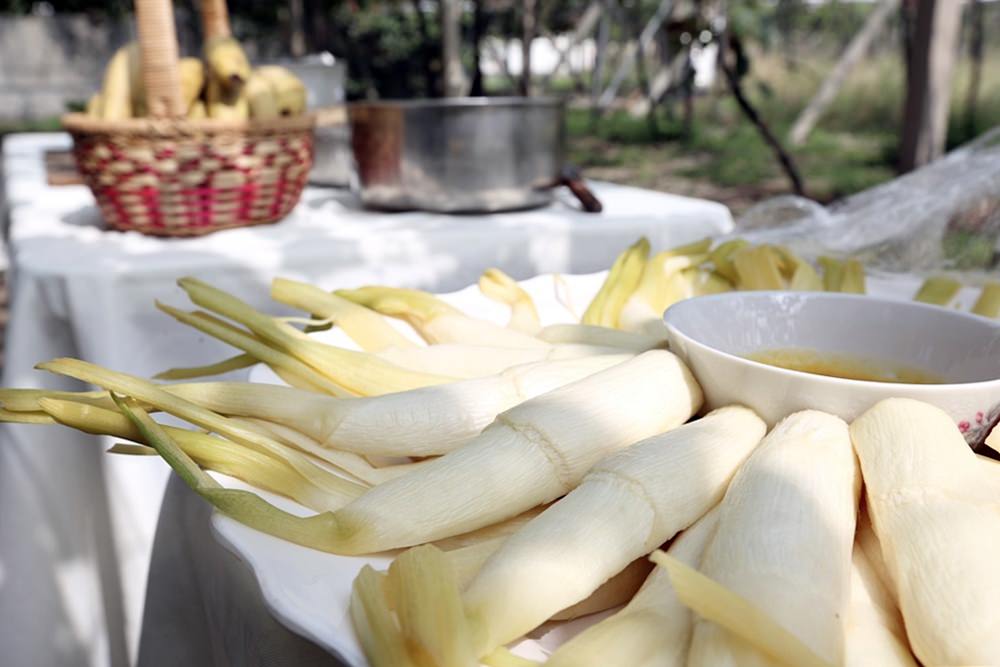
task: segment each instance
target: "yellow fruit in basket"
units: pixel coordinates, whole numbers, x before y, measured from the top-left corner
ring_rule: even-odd
[[[101,94],[102,102],[102,117],[107,120],[119,120],[133,117],[132,78],[132,72],[138,70],[139,64],[138,45],[133,42],[118,49],[106,66]]]
[[[280,116],[279,109],[271,81],[260,73],[259,67],[251,76],[246,86],[246,96],[248,100],[251,118],[258,119],[265,119],[276,118]]]
[[[102,117],[103,103],[102,97],[100,93],[94,93],[89,99],[86,105],[85,110],[86,115],[96,118]]]
[[[231,120],[247,120],[249,116],[249,106],[244,85],[239,90],[235,93],[225,90],[216,79],[210,78],[206,86],[206,105],[209,118]]]
[[[222,101],[210,102],[207,105],[208,118],[227,120],[241,121],[249,119],[249,105],[246,97],[240,96],[233,103]]]
[[[205,47],[205,57],[208,67],[208,80],[217,82],[225,92],[236,93],[243,87],[250,77],[251,69],[249,62],[240,44],[233,37],[221,37],[210,40]]]
[[[193,102],[187,112],[187,117],[190,119],[203,119],[208,117],[208,114],[205,103],[199,99]]]
[[[245,89],[251,73],[250,65],[239,43],[231,37],[223,37],[210,40],[205,46],[205,57],[207,65],[205,92],[208,116],[212,118],[231,120],[245,120],[249,118],[249,107]]]
[[[258,67],[253,74],[265,78],[270,84],[279,116],[292,116],[302,114],[306,107],[306,88],[302,81],[286,68],[278,66],[271,65]]]
[[[204,65],[200,59],[186,56],[179,61],[179,72],[182,106],[190,115],[190,111],[200,97],[205,81]]]
[[[138,42],[130,42],[126,46],[128,53],[128,65],[129,87],[132,109],[132,117],[142,117],[147,115],[145,86],[142,74],[141,48]]]

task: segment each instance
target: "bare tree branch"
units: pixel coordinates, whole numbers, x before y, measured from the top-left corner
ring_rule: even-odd
[[[834,99],[855,66],[860,63],[872,42],[899,5],[899,0],[883,0],[870,13],[860,31],[855,35],[830,73],[822,83],[818,91],[797,118],[789,135],[791,145],[796,146],[804,142],[828,106]]]
[[[719,62],[730,90],[744,114],[754,125],[764,140],[772,150],[779,163],[789,179],[793,190],[799,196],[806,196],[802,179],[799,171],[792,158],[751,103],[742,88],[740,77],[732,63],[729,62],[727,51],[731,51],[736,54],[743,50],[737,36],[726,33],[723,37],[723,41]]]

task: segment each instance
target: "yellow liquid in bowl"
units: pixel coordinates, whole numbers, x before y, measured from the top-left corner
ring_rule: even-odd
[[[823,352],[805,348],[785,348],[759,351],[745,356],[750,360],[786,369],[839,378],[857,380],[894,383],[919,384],[944,384],[944,379],[922,369],[891,364],[847,355]]]

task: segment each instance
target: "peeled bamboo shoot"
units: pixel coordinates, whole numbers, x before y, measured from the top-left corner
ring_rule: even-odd
[[[323,487],[315,484],[280,457],[262,453],[206,433],[163,425],[163,430],[173,438],[181,449],[203,468],[232,476],[259,487],[288,497],[317,512],[341,507],[364,492],[365,487],[325,474],[326,483]],[[143,436],[135,426],[121,413],[90,405],[61,400],[44,398],[39,400],[42,408],[60,424],[89,433],[111,436],[144,442]]]
[[[947,276],[931,276],[924,281],[914,297],[915,302],[916,301],[943,306],[949,305],[958,294],[961,289],[961,283],[954,279]]]
[[[468,379],[497,374],[522,364],[607,354],[621,354],[627,351],[620,348],[595,345],[561,344],[538,348],[512,348],[450,343],[446,343],[417,348],[385,348],[376,353],[378,357],[401,368],[424,373],[445,373],[457,379]]]
[[[603,326],[613,328],[618,327],[620,313],[626,301],[639,285],[649,255],[650,245],[647,239],[641,238],[618,256],[609,271],[607,277],[581,318],[583,324]]]
[[[373,286],[349,290],[338,290],[335,294],[388,316],[400,318],[409,323],[429,344],[448,343],[463,343],[507,347],[543,347],[547,344],[533,336],[482,320],[470,317],[433,295],[419,290]]]
[[[618,348],[636,353],[659,347],[665,347],[666,343],[665,338],[661,336],[653,336],[632,332],[628,332],[598,325],[576,324],[553,324],[542,328],[538,335],[540,339],[552,343],[571,343]]]
[[[673,303],[693,295],[693,288],[683,271],[697,266],[707,259],[707,255],[695,255],[675,254],[671,250],[656,255],[646,263],[642,276],[635,291],[628,297],[621,309],[618,319],[618,324],[622,329],[662,337],[665,329],[662,319],[663,314],[667,307]]]
[[[387,348],[415,348],[416,344],[388,323],[382,315],[348,300],[309,284],[277,277],[271,284],[271,297],[278,302],[301,309],[319,316],[329,318],[365,351],[377,351]]]
[[[666,572],[660,567],[651,573],[638,593],[621,611],[589,628],[558,648],[546,663],[547,667],[606,667],[610,665],[627,665],[631,667],[684,667],[693,625],[692,613],[677,598]],[[668,553],[693,568],[700,562],[703,552],[715,531],[718,515],[717,510],[712,510],[676,538],[670,546]]]
[[[851,586],[851,603],[847,619],[845,667],[865,667],[872,664],[881,667],[917,667],[917,663],[910,651],[900,613],[895,601],[882,583],[875,569],[869,561],[860,545],[856,544],[854,549]]]
[[[375,395],[446,382],[454,379],[442,374],[420,373],[404,369],[384,361],[369,353],[340,348],[319,342],[291,326],[259,312],[235,297],[194,278],[183,278],[177,281],[194,303],[208,310],[243,324],[255,334],[280,350],[295,357],[342,387],[359,395]]]
[[[492,524],[563,495],[575,487],[594,464],[608,455],[652,435],[677,427],[689,418],[701,405],[701,393],[686,367],[673,355],[664,351],[650,351],[618,365],[532,399],[506,411],[470,443],[422,466],[419,470],[377,486],[337,513],[338,523],[350,538],[343,546],[346,553],[363,553],[427,542]]]
[[[444,456],[424,462],[414,471],[376,486],[339,510],[301,518],[274,507],[252,492],[221,488],[210,478],[204,479],[198,466],[160,429],[142,435],[193,488],[222,512],[258,530],[309,547],[341,554],[370,553],[437,540],[493,524],[564,495],[576,486],[594,464],[611,453],[683,423],[701,406],[702,394],[686,366],[668,351],[650,351],[610,368],[537,397],[504,412],[472,442]],[[38,367],[101,385],[169,411],[206,428],[225,426],[223,418],[140,379],[65,358]],[[273,449],[273,442],[252,431],[227,425],[229,437],[266,451]],[[303,461],[283,453],[296,470],[314,481]]]
[[[700,566],[703,573],[768,615],[821,659],[831,664],[841,664],[844,658],[844,622],[849,604],[851,565],[860,480],[846,424],[837,417],[814,411],[803,411],[792,415],[776,425],[734,478],[720,507],[719,526]],[[699,619],[693,635],[688,665],[713,667],[767,665],[775,664],[768,655],[714,623]]]
[[[1000,282],[992,281],[988,281],[984,285],[978,297],[971,310],[975,314],[994,319],[1000,317]]]
[[[536,627],[560,609],[587,597],[600,585],[634,559],[643,556],[697,520],[720,501],[731,478],[762,437],[767,427],[757,415],[744,407],[728,407],[662,435],[653,436],[599,463],[574,490],[509,538],[487,562],[464,594],[468,614],[482,625],[481,656]],[[518,596],[504,595],[504,590],[521,590]]]
[[[240,383],[202,383],[168,386],[166,391],[221,414],[261,418],[297,429],[327,447],[368,455],[399,456],[427,456],[447,453],[471,441],[502,412],[524,401],[628,360],[632,355],[600,355],[516,367],[497,375],[365,398],[341,399],[286,387]]]
[[[479,279],[479,289],[486,297],[510,307],[511,315],[507,327],[533,336],[540,330],[540,322],[538,313],[532,298],[515,280],[499,269],[493,268],[486,270]]]
[[[868,509],[889,574],[894,582],[911,647],[922,663],[930,665],[1000,665],[1000,575],[995,558],[1000,546],[1000,498],[992,471],[979,462],[950,417],[935,406],[908,399],[886,399],[875,405],[852,424],[851,434],[864,476]]]

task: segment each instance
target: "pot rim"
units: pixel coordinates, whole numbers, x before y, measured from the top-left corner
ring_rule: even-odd
[[[562,108],[566,105],[563,99],[549,96],[543,97],[532,97],[501,96],[497,97],[465,97],[443,98],[401,99],[375,100],[361,100],[347,103],[348,110],[363,109],[383,110],[398,109],[416,109],[427,108],[431,109],[448,108],[462,109],[469,108],[519,108],[542,107]]]

